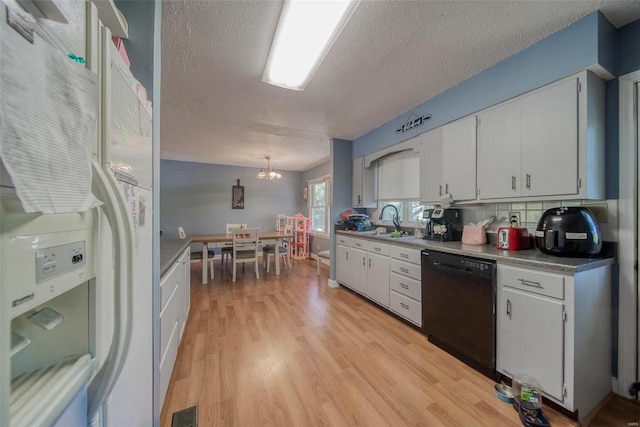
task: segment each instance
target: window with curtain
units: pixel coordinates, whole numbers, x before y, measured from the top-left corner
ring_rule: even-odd
[[[324,234],[329,234],[330,203],[329,190],[330,177],[323,177],[316,180],[309,182],[308,187],[309,211],[309,216],[311,219],[311,230],[313,233]]]
[[[379,207],[375,214],[374,220],[378,220],[379,213],[382,207],[388,204],[392,204],[398,209],[400,223],[406,226],[411,226],[422,221],[422,214],[424,207],[419,201],[419,153],[409,150],[392,154],[378,160],[378,191]],[[382,220],[388,222],[392,221],[395,210],[388,208],[384,212]]]
[[[378,196],[379,200],[419,200],[420,196],[419,191],[419,153],[411,150],[400,152],[389,155],[378,160]]]

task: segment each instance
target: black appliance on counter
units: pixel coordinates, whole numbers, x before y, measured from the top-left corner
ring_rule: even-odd
[[[344,221],[344,230],[363,231],[367,231],[372,229],[373,227],[368,215],[364,214],[350,214]]]
[[[539,220],[535,233],[535,245],[544,254],[573,257],[587,257],[596,255],[602,250],[602,242],[599,227],[594,214],[588,209],[584,207],[559,207],[546,210]]]
[[[463,227],[460,209],[450,209],[436,208],[434,209],[425,209],[423,212],[423,218],[426,222],[423,238],[427,240],[446,241],[457,241],[461,240]]]
[[[496,320],[495,316],[496,294],[496,262],[430,250],[423,250],[421,256],[422,278],[422,304],[423,330],[427,336],[428,340],[478,371],[494,379],[499,377],[496,368]]]

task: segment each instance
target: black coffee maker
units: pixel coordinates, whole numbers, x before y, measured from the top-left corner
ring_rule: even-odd
[[[427,221],[423,238],[427,240],[444,241],[457,241],[461,240],[462,232],[462,222],[460,209],[453,209],[436,208],[432,209],[425,209],[423,212],[423,219]]]

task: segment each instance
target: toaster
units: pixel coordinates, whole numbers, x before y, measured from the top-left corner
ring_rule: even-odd
[[[497,233],[496,246],[499,249],[513,250],[528,249],[532,246],[531,245],[529,234],[527,228],[521,227],[504,227],[498,229]]]

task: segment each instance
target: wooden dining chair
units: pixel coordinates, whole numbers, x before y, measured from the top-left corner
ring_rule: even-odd
[[[236,268],[237,264],[244,264],[248,262],[253,262],[256,279],[259,279],[258,258],[258,251],[259,243],[258,234],[259,228],[253,228],[249,229],[236,229],[231,231],[233,241],[232,250],[232,261],[233,267],[232,278],[232,282],[236,282]]]
[[[221,255],[222,261],[221,266],[221,270],[224,270],[225,262],[232,258],[232,246],[225,246],[221,248]],[[247,229],[247,223],[226,223],[226,235],[230,235],[232,230],[237,229]]]
[[[214,279],[214,261],[215,253],[213,249],[208,249],[207,260],[209,261],[210,269],[210,275],[211,279]],[[199,261],[203,261],[203,256],[202,251],[190,251],[190,262]],[[183,227],[179,225],[178,230],[178,235],[180,239],[186,239],[186,233]]]
[[[278,255],[283,261],[285,265],[288,265],[289,269],[291,269],[290,244],[284,240],[283,241],[276,243],[281,246],[279,246]],[[266,245],[262,247],[263,255],[263,265],[266,269],[269,273],[271,255],[275,257],[275,245]],[[292,224],[287,224],[284,228],[285,234],[291,233],[292,229]],[[274,261],[279,263],[279,258]]]

